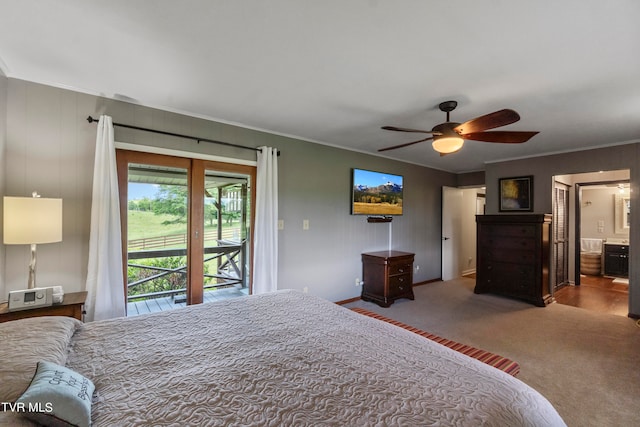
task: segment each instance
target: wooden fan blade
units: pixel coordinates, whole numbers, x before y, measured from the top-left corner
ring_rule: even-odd
[[[478,117],[463,123],[453,128],[454,131],[460,134],[470,134],[507,125],[516,122],[521,119],[519,115],[516,111],[509,109],[504,109],[489,114]]]
[[[390,147],[379,149],[378,152],[389,151],[387,150],[392,150],[408,146],[433,139],[433,137],[429,137],[427,138],[411,142],[398,145]]]
[[[464,139],[487,142],[502,143],[522,143],[527,141],[540,132],[512,131],[492,131],[490,132],[479,132],[469,133],[461,135]]]
[[[397,127],[391,126],[383,126],[382,129],[387,130],[394,131],[407,132],[422,133],[426,133],[440,135],[440,132],[438,132],[423,130],[404,128]]]

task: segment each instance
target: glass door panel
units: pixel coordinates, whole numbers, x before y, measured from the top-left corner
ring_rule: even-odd
[[[187,301],[188,265],[187,249],[188,245],[188,169],[131,162],[128,166],[127,210],[127,294],[128,308],[132,313],[160,311],[185,305]]]
[[[208,302],[231,297],[245,295],[249,292],[249,234],[250,177],[245,175],[214,170],[208,169],[204,170],[203,218],[204,247],[203,256],[203,266],[204,302]]]

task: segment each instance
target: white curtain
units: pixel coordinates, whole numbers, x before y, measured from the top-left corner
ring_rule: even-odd
[[[258,147],[262,150],[257,152],[257,168],[256,213],[254,237],[253,294],[258,294],[277,290],[278,279],[277,275],[278,263],[278,182],[277,149],[268,147]]]
[[[88,270],[86,289],[88,293],[86,308],[87,313],[86,320],[91,321],[120,317],[126,315],[123,275],[121,233],[119,197],[115,151],[114,131],[111,117],[102,115],[99,120],[97,131],[92,199]]]

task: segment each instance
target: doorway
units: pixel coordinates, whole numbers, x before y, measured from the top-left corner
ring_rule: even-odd
[[[461,189],[449,187],[442,187],[442,235],[441,239],[442,261],[441,279],[445,281],[460,277],[460,256],[459,258],[461,239],[459,234],[462,228],[462,198],[463,194]]]
[[[457,188],[444,186],[442,190],[442,221],[441,248],[442,252],[441,269],[441,280],[449,280],[475,273],[476,265],[476,215],[485,213],[485,187]]]
[[[618,223],[623,220],[621,210],[628,206],[619,195],[624,193],[629,181],[630,170],[619,170],[558,176],[554,177],[554,183],[558,181],[568,184],[569,211],[567,216],[569,236],[567,240],[569,273],[569,281],[567,286],[558,286],[560,279],[556,278],[554,297],[558,303],[570,305],[594,311],[627,316],[629,307],[628,288],[628,279],[617,275],[606,261],[608,248],[614,248],[613,244],[626,242],[628,250],[629,227],[621,228]],[[556,221],[556,199],[557,195],[554,190],[554,221]]]
[[[255,167],[179,157],[122,150],[117,150],[118,173],[121,204],[121,216],[128,316],[249,294],[251,287],[251,237],[255,180]]]

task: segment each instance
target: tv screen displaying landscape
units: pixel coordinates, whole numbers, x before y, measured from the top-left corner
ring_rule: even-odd
[[[395,215],[402,215],[403,211],[403,176],[361,169],[353,169],[352,180],[352,214],[372,215],[373,216],[380,215],[384,216]]]

